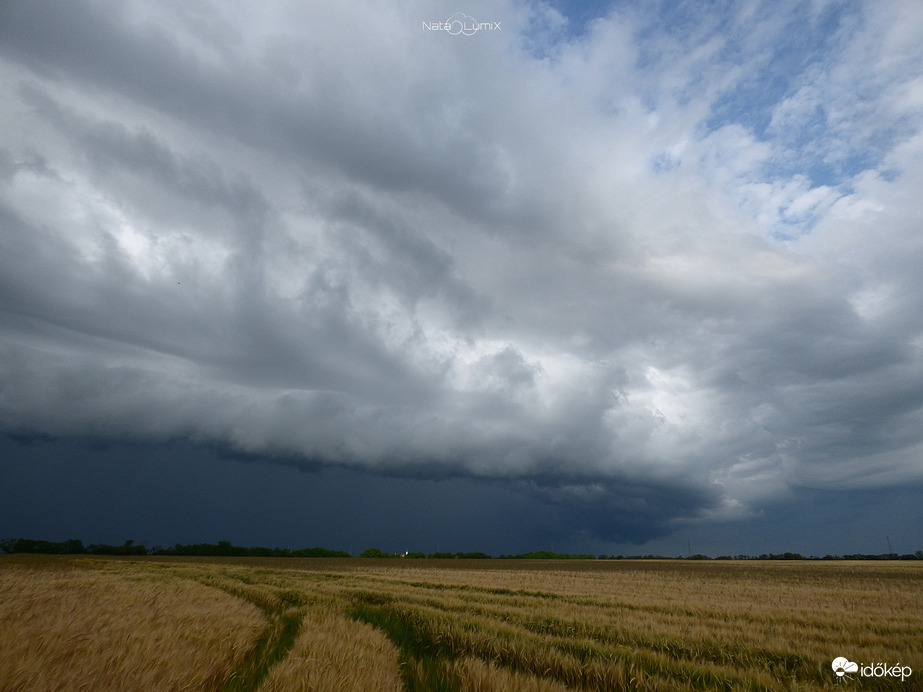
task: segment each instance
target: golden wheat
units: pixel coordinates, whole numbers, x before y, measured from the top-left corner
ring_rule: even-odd
[[[92,688],[158,687],[144,679],[125,686],[127,670],[189,690],[219,684],[252,648],[261,628],[252,624],[231,632],[233,608],[262,609],[275,633],[282,621],[296,623],[290,638],[279,635],[261,661],[248,659],[262,690],[401,689],[401,670],[408,689],[508,690],[709,690],[713,689],[804,690],[833,688],[837,680],[829,663],[840,654],[857,661],[911,665],[917,672],[900,689],[913,689],[923,668],[923,565],[887,563],[774,563],[604,562],[554,563],[493,561],[440,563],[402,561],[208,560],[101,560],[72,562],[66,572],[5,570],[0,559],[1,687],[5,689],[54,688],[63,665],[86,654],[95,676]],[[893,681],[863,679],[862,689],[893,689]],[[184,640],[184,647],[203,656],[162,653]],[[189,600],[194,596],[201,609],[189,617]],[[182,613],[188,614],[183,635],[176,634]],[[118,633],[130,646],[115,645],[112,638]],[[210,634],[196,629],[209,622]]]
[[[447,676],[457,677],[460,682],[460,692],[506,692],[512,690],[519,692],[565,692],[567,688],[562,684],[533,675],[513,672],[491,663],[486,663],[476,658],[467,657],[460,660],[445,664],[447,668]]]
[[[260,688],[261,692],[325,692],[335,690],[343,692],[399,692],[402,688],[397,649],[380,631],[327,609],[312,609],[306,614],[293,648],[285,660],[273,668]]]
[[[43,691],[102,690],[196,690],[214,686],[246,654],[265,623],[260,611],[252,605],[194,582],[182,580],[162,583],[132,579],[109,573],[80,570],[47,572],[32,570],[1,570],[0,575],[0,687],[5,690]]]

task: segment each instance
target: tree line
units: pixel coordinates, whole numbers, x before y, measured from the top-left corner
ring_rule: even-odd
[[[151,546],[128,539],[121,545],[92,544],[85,545],[78,538],[57,542],[19,538],[0,540],[0,549],[5,553],[31,553],[81,555],[136,555],[242,557],[352,557],[352,553],[319,547],[297,549],[235,546],[229,540],[216,543],[178,544],[171,547]],[[482,552],[418,552],[390,553],[377,548],[368,548],[358,555],[363,558],[458,559],[512,559],[557,560],[577,559],[586,560],[849,560],[923,560],[923,551],[919,550],[912,554],[885,553],[881,554],[857,554],[810,556],[789,552],[774,554],[765,553],[757,555],[723,555],[713,558],[703,554],[684,556],[668,556],[652,554],[636,555],[601,555],[561,553],[543,550],[516,554],[502,554],[496,557]]]
[[[78,539],[56,542],[19,538],[0,540],[0,550],[6,553],[80,554],[97,555],[153,555],[176,556],[218,556],[241,557],[351,557],[351,553],[318,547],[297,549],[236,546],[227,541],[220,541],[216,544],[201,543],[184,545],[178,544],[171,547],[149,546],[129,540],[121,545],[91,544],[86,546]]]

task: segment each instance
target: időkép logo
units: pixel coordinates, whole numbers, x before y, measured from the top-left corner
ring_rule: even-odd
[[[888,664],[880,662],[872,664],[859,664],[851,661],[844,657],[836,657],[832,663],[832,667],[835,673],[838,677],[842,678],[848,674],[857,673],[862,677],[870,677],[881,678],[886,677],[899,678],[903,681],[910,677],[912,673],[912,669],[908,666],[902,666],[899,664],[892,666]]]

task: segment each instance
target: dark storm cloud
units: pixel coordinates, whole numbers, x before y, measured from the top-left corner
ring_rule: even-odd
[[[240,4],[42,3],[13,1],[0,6],[0,182],[0,431],[155,443],[180,439],[295,466],[345,466],[423,483],[433,478],[516,487],[524,507],[544,507],[543,529],[609,542],[653,539],[688,523],[745,517],[797,488],[851,489],[919,481],[923,440],[923,249],[915,191],[922,185],[920,71],[920,13],[872,8],[828,21],[793,2],[772,10],[718,9],[693,37],[676,30],[681,17],[620,7],[571,34],[558,10],[514,3],[470,8],[503,19],[504,31],[461,38],[420,30],[432,6],[290,3]],[[822,101],[830,126],[806,145],[784,129],[808,119]],[[772,58],[798,25],[804,61],[782,68]],[[767,75],[771,62],[775,96],[756,98],[746,85]],[[872,148],[867,132],[877,122],[893,134]],[[832,172],[818,185],[806,169],[822,165]]]
[[[236,544],[301,547],[319,544],[357,553],[373,545],[389,551],[480,551],[495,555],[578,545],[585,551],[614,541],[634,544],[666,534],[662,517],[679,515],[702,502],[678,488],[678,505],[660,489],[653,489],[660,502],[650,500],[650,489],[630,489],[621,496],[574,496],[574,489],[550,491],[530,482],[513,483],[467,478],[384,476],[320,464],[306,471],[303,458],[297,467],[261,463],[261,458],[181,443],[155,444],[0,437],[0,457],[7,461],[3,483],[14,491],[0,508],[0,524],[7,535],[41,535],[57,541],[79,536],[86,542],[122,543],[128,537],[152,545],[230,540]]]

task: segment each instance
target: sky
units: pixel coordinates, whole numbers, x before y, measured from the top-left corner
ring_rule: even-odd
[[[550,550],[599,554],[877,553],[923,550],[923,4],[905,1],[637,2],[366,2],[5,0],[0,6],[0,407],[0,536],[160,545],[227,540],[242,545],[504,553]]]

